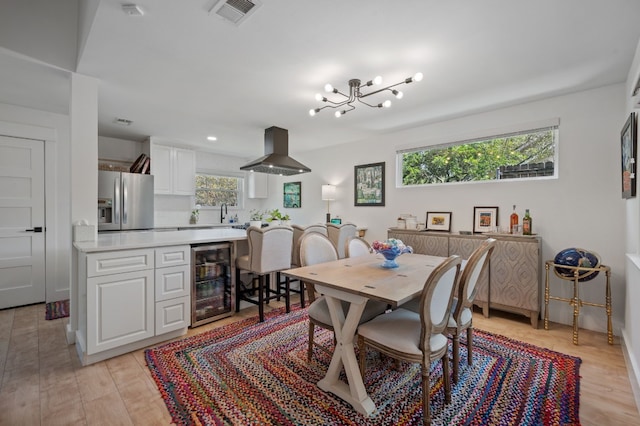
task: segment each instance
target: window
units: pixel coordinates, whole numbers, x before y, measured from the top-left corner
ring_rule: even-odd
[[[558,129],[556,125],[524,131],[520,131],[440,145],[402,150],[398,152],[398,160],[401,172],[401,186],[407,186],[461,182],[532,178],[556,175],[556,152]]]
[[[196,173],[196,198],[195,202],[203,207],[214,207],[219,206],[223,203],[230,207],[242,208],[243,198],[242,190],[243,188],[243,179],[239,177],[217,175],[201,173]]]

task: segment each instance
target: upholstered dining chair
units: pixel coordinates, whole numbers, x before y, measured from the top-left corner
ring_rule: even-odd
[[[299,240],[300,266],[305,266],[338,260],[337,253],[329,238],[318,232],[305,233]],[[324,296],[316,297],[315,286],[311,283],[305,283],[307,294],[310,304],[308,308],[309,324],[309,328],[308,361],[310,362],[313,354],[314,345],[330,355],[333,353],[330,350],[314,342],[314,335],[315,327],[318,326],[329,330],[334,331],[327,302]],[[384,303],[376,301],[368,301],[361,318],[361,322],[367,321],[385,312],[387,305]],[[349,308],[349,303],[343,300],[342,309],[346,312]]]
[[[357,235],[357,229],[356,225],[352,223],[336,224],[331,223],[327,223],[327,228],[328,236],[330,240],[333,244],[338,254],[339,259],[346,258],[345,249],[345,245],[348,238]]]
[[[351,257],[356,257],[361,256],[372,253],[372,249],[370,244],[362,238],[357,236],[353,236],[348,238],[345,244],[345,256],[350,258]]]
[[[430,391],[431,387],[429,378],[431,362],[437,360],[442,362],[446,404],[451,402],[451,386],[449,373],[448,342],[445,332],[450,315],[453,296],[459,274],[461,261],[459,256],[453,255],[436,267],[426,280],[420,299],[420,313],[399,308],[387,314],[380,315],[360,325],[358,330],[359,361],[361,373],[364,379],[366,367],[366,356],[367,348],[372,348],[395,359],[422,364],[423,420],[424,425],[430,425],[431,420],[430,407]]]
[[[277,284],[275,291],[270,288],[269,276],[276,271],[278,277],[276,282],[279,282],[279,271],[291,268],[291,254],[293,239],[293,229],[288,226],[270,226],[265,228],[249,227],[247,231],[247,237],[249,253],[236,258],[236,312],[239,311],[241,300],[258,305],[260,322],[264,322],[264,304],[274,299],[285,298],[286,312],[290,312],[290,282],[287,276],[283,292]],[[253,294],[253,287],[248,290],[243,289],[240,274],[241,269],[253,274],[252,280],[258,280],[258,301],[249,296]]]
[[[459,339],[461,332],[466,329],[467,335],[467,359],[468,365],[472,365],[473,337],[473,330],[472,319],[473,309],[472,305],[477,291],[477,282],[484,269],[488,266],[490,258],[496,244],[496,239],[489,238],[473,251],[461,273],[453,303],[452,304],[452,312],[447,327],[446,332],[452,336],[453,344],[453,378],[454,382],[458,382],[460,356],[459,351]]]
[[[302,236],[303,235],[310,232],[318,232],[326,236],[327,236],[327,228],[325,224],[314,224],[306,226],[295,224],[292,225],[293,231],[293,241],[291,257],[291,268],[296,268],[300,266],[299,246],[299,241]],[[300,282],[298,288],[290,288],[290,291],[300,294],[300,301],[301,307],[305,308],[305,292],[304,283]],[[278,285],[281,286],[282,284],[279,280]]]

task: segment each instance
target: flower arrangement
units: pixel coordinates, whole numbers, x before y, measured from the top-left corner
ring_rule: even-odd
[[[413,251],[412,246],[406,246],[401,240],[392,238],[384,241],[374,241],[372,244],[372,249],[376,252],[382,254],[386,259],[382,266],[386,268],[392,268],[399,267],[395,259],[402,254],[407,253],[412,253]]]

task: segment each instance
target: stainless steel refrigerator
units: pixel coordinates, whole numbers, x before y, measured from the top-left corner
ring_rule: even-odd
[[[99,171],[98,182],[98,231],[149,229],[154,228],[154,176],[145,174],[105,171]]]

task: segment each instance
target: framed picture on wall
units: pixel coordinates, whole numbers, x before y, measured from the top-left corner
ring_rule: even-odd
[[[283,184],[283,206],[286,208],[301,208],[301,182],[288,182]]]
[[[426,231],[444,231],[449,232],[451,229],[451,222],[452,212],[427,212],[426,221]]]
[[[631,113],[625,123],[621,132],[621,140],[622,190],[622,198],[625,199],[631,198],[636,196],[636,178],[635,174],[636,170],[637,152],[637,140],[636,117],[635,113]]]
[[[474,224],[473,233],[480,233],[495,232],[498,224],[498,207],[474,207]]]
[[[385,162],[380,163],[375,163],[355,166],[354,171],[354,206],[385,206]]]

